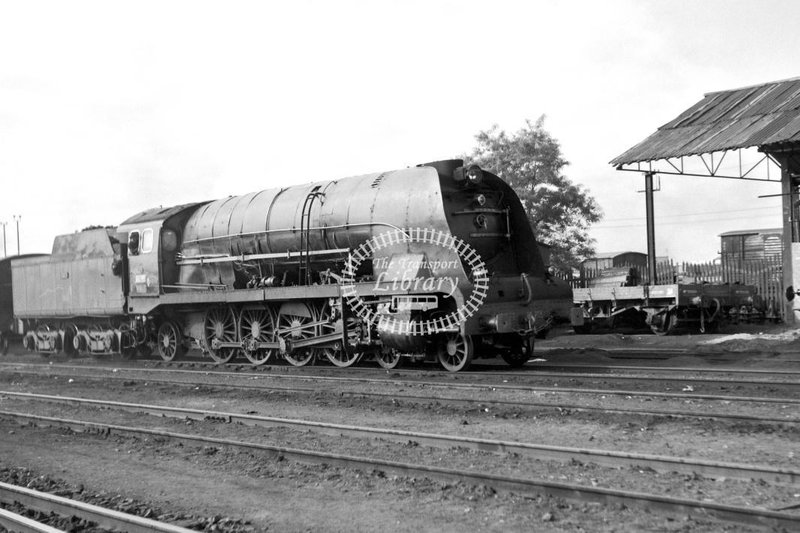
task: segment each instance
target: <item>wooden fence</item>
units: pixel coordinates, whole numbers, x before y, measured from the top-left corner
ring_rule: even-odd
[[[701,263],[694,263],[667,261],[657,263],[655,285],[679,283],[743,284],[755,286],[764,303],[769,318],[783,319],[783,303],[784,294],[781,258],[763,258],[765,259],[719,263],[715,262]],[[639,266],[625,266],[600,270],[584,268],[578,273],[568,273],[562,277],[574,288],[584,288],[602,285],[651,285],[646,268]]]

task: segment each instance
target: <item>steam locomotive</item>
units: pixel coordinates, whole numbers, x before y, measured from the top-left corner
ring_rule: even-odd
[[[534,337],[545,333],[554,321],[566,319],[573,304],[570,287],[549,275],[518,197],[504,181],[489,172],[455,159],[398,170],[257,192],[206,202],[151,209],[134,215],[116,227],[98,228],[56,237],[51,255],[14,259],[11,270],[15,324],[22,327],[24,346],[32,352],[134,356],[156,350],[166,362],[181,356],[190,346],[198,347],[219,364],[242,356],[255,366],[280,357],[299,367],[322,359],[343,368],[369,357],[388,370],[409,359],[438,360],[447,371],[463,371],[475,358],[499,356],[512,366],[523,365],[531,355]]]

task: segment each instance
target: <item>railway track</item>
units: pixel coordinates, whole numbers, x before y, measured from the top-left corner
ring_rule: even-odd
[[[692,375],[654,376],[639,374],[620,375],[597,372],[541,372],[534,370],[475,372],[453,375],[426,371],[397,369],[391,371],[392,378],[398,381],[402,378],[409,383],[427,382],[421,378],[443,378],[449,381],[432,383],[455,383],[473,378],[506,378],[506,380],[525,381],[524,385],[531,385],[530,381],[544,378],[563,380],[592,380],[632,382],[679,382],[683,384],[695,384],[702,383],[725,386],[740,385],[781,387],[791,390],[800,389],[800,373],[788,371],[759,371],[754,374],[782,378],[780,379],[761,379],[717,378]],[[211,363],[183,361],[167,363],[155,362],[150,366],[128,366],[123,363],[113,367],[118,370],[161,371],[174,371],[190,369],[201,370],[226,375],[247,373],[263,376],[304,379],[326,379],[334,381],[362,381],[387,378],[374,378],[368,377],[378,374],[385,374],[384,370],[349,367],[346,372],[347,376],[327,374],[341,372],[333,367],[325,367],[325,375],[315,371],[315,367],[305,367],[301,368],[280,366],[253,367],[249,365],[219,365]],[[667,372],[698,373],[698,372],[743,374],[754,373],[749,371],[728,371],[696,370],[688,368],[652,369],[637,367],[627,367],[633,369],[660,373]],[[52,366],[39,363],[5,363],[0,363],[0,367],[11,368]],[[109,366],[58,364],[58,368],[78,369],[83,368],[105,369]],[[516,384],[506,382],[492,386],[510,387]],[[594,370],[598,367],[586,367]]]
[[[671,514],[684,516],[688,513],[743,524],[781,528],[791,531],[800,528],[800,515],[761,508],[727,505],[714,502],[700,501],[569,483],[501,476],[466,470],[445,468],[309,450],[266,445],[261,443],[225,439],[125,426],[3,411],[0,416],[20,422],[45,427],[68,428],[74,431],[109,434],[115,433],[139,437],[157,437],[195,444],[220,446],[252,452],[257,451],[272,457],[288,459],[304,463],[332,465],[343,468],[372,470],[377,469],[390,474],[420,477],[450,482],[461,482],[477,485],[486,485],[496,490],[535,495],[547,494],[572,500],[640,506],[651,510],[656,509]]]
[[[664,373],[668,372],[694,374],[698,373],[711,374],[723,374],[740,375],[744,374],[778,376],[800,380],[800,372],[796,371],[760,369],[741,369],[698,367],[665,367],[622,365],[609,365],[605,366],[597,365],[562,364],[546,364],[538,363],[534,365],[529,363],[522,368],[526,371],[536,371],[540,369],[553,371],[560,369],[569,372],[577,370],[597,373],[622,371]],[[503,369],[496,372],[484,372],[488,375],[511,375],[515,374]]]
[[[252,378],[290,381],[323,382],[342,384],[369,384],[381,386],[389,385],[423,387],[446,389],[508,391],[528,392],[535,393],[545,392],[615,396],[646,397],[681,400],[714,400],[736,402],[763,403],[777,403],[789,405],[800,404],[800,397],[741,396],[730,394],[701,394],[687,391],[669,392],[611,388],[604,389],[554,386],[540,386],[525,384],[501,383],[466,383],[454,381],[438,381],[403,379],[389,377],[325,376],[298,373],[282,374],[259,371],[253,372],[212,369],[206,370],[189,370],[185,368],[155,368],[70,365],[58,365],[56,368],[83,371],[90,370],[108,373],[129,373],[138,372],[155,375],[159,374],[198,374],[247,379]],[[42,368],[40,364],[22,364],[23,367]],[[19,364],[10,363],[4,368],[19,368]],[[222,384],[218,383],[203,383],[209,386]]]
[[[105,508],[56,495],[6,483],[0,482],[0,501],[6,504],[21,503],[25,508],[47,513],[52,513],[69,518],[76,517],[93,523],[102,528],[133,533],[150,533],[154,532],[171,533],[189,533],[193,530]],[[0,509],[0,524],[10,531],[53,532],[63,531],[16,514]]]
[[[773,482],[792,483],[800,481],[800,471],[764,466],[758,466],[674,457],[548,445],[446,435],[380,428],[327,423],[316,421],[293,419],[208,410],[60,396],[0,391],[0,396],[52,403],[106,408],[184,419],[221,421],[261,427],[284,427],[312,431],[329,435],[390,440],[403,443],[410,441],[441,448],[459,447],[496,453],[514,453],[540,459],[550,459],[564,462],[574,460],[612,467],[629,466],[646,467],[661,472],[677,472],[702,475],[715,478],[760,479]]]
[[[419,402],[430,402],[434,401],[481,406],[492,405],[516,407],[553,409],[586,412],[599,412],[612,414],[680,418],[681,419],[712,419],[721,421],[766,424],[800,424],[800,418],[786,416],[782,417],[746,415],[708,411],[692,413],[685,410],[617,408],[564,402],[520,400],[502,400],[484,396],[478,398],[435,395],[418,395],[399,392],[376,392],[339,390],[334,392],[339,396]],[[213,383],[198,381],[186,381],[152,378],[140,378],[120,376],[91,376],[75,374],[59,374],[61,377],[106,383],[110,382],[127,383],[133,382],[190,388],[209,387],[230,390],[282,392],[293,393],[317,393],[321,391],[317,388],[282,387],[224,382]],[[18,375],[27,375],[41,377],[41,374],[30,371],[14,371]],[[740,401],[764,401],[759,398],[739,398]],[[800,405],[800,399],[792,401]],[[682,394],[681,399],[687,398]]]

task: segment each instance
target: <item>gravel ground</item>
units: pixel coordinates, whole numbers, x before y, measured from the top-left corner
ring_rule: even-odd
[[[39,479],[54,490],[86,495],[199,530],[216,531],[537,531],[751,531],[747,526],[688,516],[668,516],[645,509],[573,502],[544,496],[526,497],[476,486],[299,463],[221,447],[184,445],[164,439],[76,434],[65,430],[24,427],[4,420],[0,425],[0,477]],[[404,400],[400,395],[430,393],[429,387],[327,384],[307,393],[236,391],[203,386],[193,390],[131,381],[101,383],[61,377],[11,377],[5,369],[0,375],[0,388],[149,403],[459,435],[762,464],[798,469],[797,451],[800,434],[796,425],[748,424],[578,412],[557,408],[560,403],[602,404],[619,407],[723,410],[798,417],[797,405],[652,400],[621,396],[600,397],[558,393],[484,392],[493,399],[546,399],[557,407],[545,408]],[[295,447],[378,456],[388,459],[603,486],[622,487],[671,496],[777,508],[800,503],[799,485],[780,485],[657,472],[634,468],[610,468],[575,462],[568,464],[458,449],[437,449],[406,443],[327,436],[283,428],[266,429],[211,422],[194,422],[97,409],[66,407],[2,398],[0,409],[23,409],[38,413],[138,425]],[[661,361],[647,361],[655,366],[708,366],[799,370],[796,337],[787,334],[777,340],[754,337],[704,345],[702,356],[680,355]],[[698,345],[698,339],[646,336],[565,336],[540,343],[539,355],[551,362],[629,364],[595,351],[599,347],[658,347],[673,338],[680,349]],[[396,392],[396,398],[368,399],[342,395],[344,390]],[[747,343],[756,344],[756,351],[742,350]],[[471,394],[449,389],[447,395]],[[438,380],[460,379],[444,374]],[[332,368],[331,376],[347,372]]]

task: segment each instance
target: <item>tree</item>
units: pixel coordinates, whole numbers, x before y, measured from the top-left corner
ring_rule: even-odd
[[[551,265],[560,269],[576,268],[579,262],[594,253],[594,240],[587,235],[590,224],[600,221],[602,214],[594,199],[584,187],[574,184],[562,173],[568,163],[562,156],[559,143],[543,127],[545,116],[541,116],[534,124],[528,119],[524,128],[511,135],[499,129],[497,125],[476,135],[477,145],[469,155],[464,156],[465,160],[495,173],[511,185],[518,195],[530,221],[538,242],[551,246]]]

